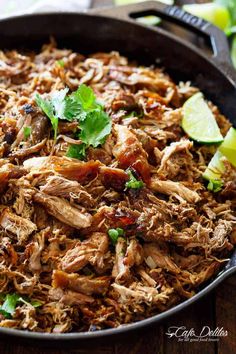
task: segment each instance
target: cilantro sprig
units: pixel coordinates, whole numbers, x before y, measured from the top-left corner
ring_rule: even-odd
[[[10,294],[6,294],[8,295],[1,294],[1,301],[3,301],[2,305],[0,307],[0,314],[1,314],[6,318],[8,319],[12,317],[18,304],[21,303],[29,304],[34,307],[36,308],[41,306],[42,304],[40,301],[36,300],[30,300],[26,297],[22,297],[21,295],[14,293]]]
[[[81,158],[85,157],[85,151],[90,146],[96,147],[104,143],[111,130],[111,120],[108,115],[104,112],[103,107],[96,101],[96,97],[92,89],[82,83],[76,91],[68,95],[68,88],[59,91],[55,91],[48,100],[37,94],[35,99],[37,104],[48,117],[50,119],[54,132],[54,139],[57,136],[58,124],[59,119],[70,121],[78,121],[80,131],[77,137],[82,141],[82,145],[71,145],[67,152],[67,156],[81,159]]]
[[[129,177],[129,180],[127,181],[125,185],[126,189],[139,189],[143,187],[145,186],[143,185],[145,185],[143,181],[137,179],[134,175],[130,169],[129,169],[126,171]]]
[[[78,145],[73,144],[69,146],[69,147],[66,154],[67,157],[79,159],[79,160],[83,160],[86,154],[86,146],[83,142],[82,144]]]

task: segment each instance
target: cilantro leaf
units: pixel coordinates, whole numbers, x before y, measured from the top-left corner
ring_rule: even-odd
[[[86,144],[82,143],[84,144],[76,145],[74,144],[70,145],[67,151],[66,156],[71,158],[75,158],[81,160],[83,160],[86,155],[86,151],[85,153],[86,148]]]
[[[11,294],[6,294],[8,295],[1,294],[0,300],[5,302],[0,306],[0,314],[1,314],[6,318],[8,319],[11,318],[15,311],[17,304],[20,303],[29,304],[35,308],[41,306],[42,304],[40,301],[36,300],[32,300],[32,301],[26,297],[22,297],[19,295],[15,293]]]
[[[11,319],[11,315],[7,312],[1,308],[0,309],[0,314],[1,314],[7,319]]]
[[[67,97],[65,103],[65,108],[64,115],[68,120],[72,120],[76,119],[77,120],[82,121],[86,118],[86,114],[96,109],[101,110],[101,106],[97,103],[96,102],[96,97],[92,89],[84,84],[81,84],[78,89]]]
[[[107,136],[110,134],[112,125],[111,120],[106,113],[102,111],[94,110],[87,114],[85,119],[84,120],[80,122],[80,127],[81,131],[79,137],[86,145],[90,145],[94,147],[96,147],[99,145],[104,143]]]
[[[54,132],[54,139],[56,139],[58,127],[58,116],[57,118],[54,114],[54,108],[52,103],[50,100],[44,99],[37,93],[35,99],[36,104],[40,107],[43,112],[47,115],[51,122]]]
[[[64,116],[68,121],[79,120],[83,120],[86,116],[86,112],[83,111],[82,108],[75,95],[72,94],[66,97],[65,102]]]
[[[139,180],[135,177],[130,169],[129,170],[128,168],[127,173],[129,177],[129,181],[126,182],[125,187],[131,189],[139,189],[143,187],[145,186],[143,185],[145,185],[143,181]]]
[[[6,312],[7,314],[12,316],[14,314],[17,303],[19,300],[20,296],[14,293],[12,294],[7,294],[3,304],[2,303],[1,310]]]
[[[35,100],[37,104],[48,117],[51,121],[54,131],[54,138],[56,138],[58,127],[58,119],[64,119],[70,121],[79,120],[81,130],[79,136],[83,143],[80,147],[71,146],[67,152],[67,156],[81,159],[85,157],[85,149],[89,146],[97,147],[99,145],[104,143],[106,138],[111,131],[111,120],[105,112],[100,104],[96,102],[96,97],[92,89],[82,83],[76,91],[67,96],[68,88],[58,91],[52,92],[50,99],[44,99],[38,93]]]
[[[80,85],[76,92],[74,94],[77,98],[79,101],[81,105],[83,110],[88,112],[94,109],[100,109],[100,107],[96,102],[96,97],[92,89],[84,84]]]
[[[214,192],[218,192],[222,189],[223,185],[223,182],[219,179],[213,179],[215,180],[210,180],[207,186],[207,189]]]
[[[61,90],[55,91],[51,94],[51,102],[53,106],[54,112],[54,113],[57,117],[61,119],[65,119],[64,116],[65,104],[65,100],[66,94],[67,94],[69,89],[67,88]]]

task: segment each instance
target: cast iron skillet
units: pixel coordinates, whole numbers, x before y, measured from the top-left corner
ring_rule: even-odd
[[[211,99],[232,122],[236,127],[236,74],[231,64],[227,41],[223,33],[215,27],[204,21],[183,11],[176,7],[167,6],[156,2],[147,2],[134,5],[96,11],[92,10],[87,13],[60,13],[29,15],[0,20],[1,49],[18,48],[39,49],[42,44],[47,42],[51,34],[57,39],[59,46],[70,48],[82,52],[91,52],[116,50],[131,58],[135,58],[139,63],[163,65],[170,74],[177,80],[190,80],[204,92],[207,98]],[[139,331],[150,325],[156,324],[173,315],[195,302],[213,289],[228,276],[236,271],[236,250],[222,271],[207,285],[191,298],[165,312],[139,322],[127,325],[114,329],[108,329],[94,332],[59,334],[35,333],[5,328],[0,328],[0,335],[11,335],[22,339],[40,342],[54,343],[59,341],[64,343],[77,341],[90,342],[96,340],[108,340],[111,336],[128,334],[132,331]],[[157,15],[165,21],[164,27],[168,28],[166,21],[177,24],[196,34],[192,38],[196,44],[191,44],[159,27],[152,28],[137,24],[136,18],[144,15]],[[204,40],[212,48],[212,54],[208,54],[211,50],[202,51],[201,47]]]

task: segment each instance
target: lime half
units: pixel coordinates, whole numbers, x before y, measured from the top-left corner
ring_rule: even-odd
[[[224,140],[222,144],[219,146],[219,150],[228,160],[235,168],[236,166],[236,129],[232,127],[231,127],[226,135]]]
[[[214,116],[207,104],[204,100],[203,95],[200,91],[186,101],[183,106],[183,112],[182,127],[187,134],[194,140],[201,143],[219,143],[223,141],[223,136],[222,136]]]
[[[206,3],[202,4],[187,4],[183,6],[183,9],[188,12],[194,15],[202,18],[212,23],[220,28],[220,29],[225,30],[230,24],[230,14],[227,8],[218,4],[214,3]]]

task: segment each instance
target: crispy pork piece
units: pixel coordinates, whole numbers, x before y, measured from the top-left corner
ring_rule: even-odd
[[[80,161],[66,157],[50,156],[44,157],[35,157],[28,159],[23,163],[24,167],[32,172],[36,173],[43,172],[55,172],[61,175],[66,178],[80,182],[80,183],[89,181],[93,179],[97,176],[99,168],[101,164],[99,161],[95,161],[91,160],[87,162]]]
[[[158,178],[152,176],[151,180],[150,185],[149,185],[152,190],[160,193],[170,195],[174,195],[190,203],[196,203],[200,201],[201,199],[197,192],[193,191],[186,187],[181,183],[168,180],[166,181],[158,180]]]
[[[53,196],[50,196],[41,192],[39,192],[34,195],[34,201],[44,206],[49,214],[53,216],[60,221],[64,223],[77,229],[85,228],[91,225],[92,216],[88,213],[84,213],[80,212],[76,207],[71,206],[69,202],[61,198]]]
[[[1,166],[0,171],[0,193],[1,193],[6,189],[9,179],[10,174],[14,167],[15,166],[9,163],[4,164],[6,165]]]
[[[31,136],[30,136],[33,143],[34,144],[36,144],[42,141],[48,134],[49,122],[48,118],[44,115],[40,114],[38,114],[32,118],[31,127]]]
[[[12,178],[19,178],[28,172],[22,167],[13,165],[14,164],[8,163],[4,163],[0,168],[0,193],[2,193],[6,188],[8,184],[8,181]]]
[[[143,249],[142,247],[136,239],[131,239],[128,246],[125,254],[124,261],[123,260],[124,265],[131,267],[135,265],[140,265],[143,261],[144,257],[143,256]]]
[[[13,151],[8,155],[9,159],[13,159],[17,158],[18,159],[22,159],[26,158],[26,157],[34,154],[40,152],[41,149],[45,146],[47,139],[44,139],[40,142],[39,142],[36,144],[27,148],[18,149],[14,151]]]
[[[18,242],[19,244],[23,244],[27,239],[29,235],[33,233],[37,228],[37,226],[31,221],[22,217],[18,216],[14,214],[7,208],[5,208],[5,209],[1,211],[0,220],[0,225],[5,231],[9,231],[17,236]]]
[[[54,288],[50,290],[49,295],[51,300],[55,300],[66,305],[72,306],[75,305],[84,305],[89,304],[94,302],[95,300],[93,297],[77,292],[69,290],[64,290],[60,288]]]
[[[95,201],[91,195],[76,181],[69,180],[63,177],[59,176],[49,176],[46,181],[46,184],[40,187],[41,192],[54,196],[59,196],[64,198],[71,199],[70,198],[74,200],[78,203],[88,207],[92,207],[95,205]]]
[[[214,230],[213,235],[214,236],[210,238],[210,246],[211,250],[216,250],[218,251],[222,249],[226,248],[230,251],[233,247],[231,243],[229,243],[229,238],[231,234],[232,230],[233,223],[231,221],[225,220],[220,219]]]
[[[75,180],[81,183],[92,180],[96,177],[98,173],[99,167],[102,164],[98,161],[95,161],[91,160],[87,162],[84,162],[76,160],[66,158],[62,158],[62,161],[58,161],[57,159],[53,160],[54,170],[58,173],[66,178],[73,180]]]
[[[52,286],[55,288],[60,288],[67,289],[87,295],[98,294],[104,294],[107,292],[110,282],[110,277],[107,276],[92,278],[89,276],[84,276],[74,273],[69,274],[63,271],[58,270],[54,270],[52,277]]]
[[[178,267],[179,267],[182,269],[188,270],[192,270],[204,260],[204,257],[205,256],[192,254],[188,256],[182,256],[176,253],[174,253],[173,256],[174,260]]]
[[[116,292],[120,295],[119,302],[126,304],[128,302],[134,302],[135,304],[144,302],[147,303],[151,303],[155,304],[160,303],[166,303],[168,300],[169,296],[173,291],[173,289],[169,288],[164,291],[160,292],[155,288],[153,287],[148,286],[144,286],[137,284],[132,284],[132,286],[128,287],[123,286],[115,283],[112,284],[112,285]]]
[[[128,111],[130,111],[134,110],[138,108],[138,105],[133,94],[122,92],[118,94],[118,95],[113,101],[111,106],[113,111],[118,111],[121,109]]]
[[[224,201],[225,200],[232,200],[233,205],[236,207],[236,178],[234,181],[230,181],[226,183],[223,189],[220,193],[220,194]]]
[[[119,283],[123,283],[127,281],[131,280],[132,276],[131,275],[131,268],[135,265],[140,265],[143,261],[143,251],[141,246],[136,239],[131,239],[127,247],[127,241],[123,238],[119,236],[116,246],[116,251],[115,260],[112,272],[112,276],[115,278],[115,282]]]
[[[101,270],[104,268],[104,256],[108,250],[109,242],[107,234],[98,232],[94,232],[90,238],[82,242],[79,241],[73,248],[67,251],[65,255],[61,260],[61,267],[63,271],[70,272],[74,272],[79,270],[89,263],[94,266]]]
[[[113,149],[113,153],[119,163],[120,167],[125,169],[129,167],[133,167],[147,184],[149,182],[150,174],[150,167],[147,160],[147,155],[137,137],[125,126],[119,125],[115,125],[115,131],[117,135],[117,142]]]
[[[125,255],[127,248],[127,243],[125,239],[121,237],[119,237],[116,244],[115,255],[115,260],[112,272],[112,276],[115,278],[115,282],[120,283],[130,280],[131,276],[130,270],[130,266],[124,263]]]
[[[154,138],[153,140],[149,134],[148,134],[143,130],[139,129],[135,129],[135,134],[138,139],[140,142],[143,148],[147,153],[149,157],[149,159],[151,158],[157,145],[157,142]]]
[[[34,236],[34,241],[33,241],[26,246],[27,255],[29,258],[29,269],[33,272],[41,271],[42,270],[41,259],[41,255],[44,249],[45,243],[45,237],[48,233],[49,232],[49,228],[45,229],[47,230],[43,230],[35,235]]]
[[[143,267],[139,267],[137,270],[138,273],[141,277],[144,282],[144,284],[147,284],[149,286],[154,287],[158,286],[157,285],[156,279],[155,281],[147,272]]]
[[[111,164],[112,162],[112,157],[113,159],[112,153],[103,148],[93,148],[91,147],[87,149],[87,159],[90,160],[97,160],[101,162],[102,164],[107,165]]]
[[[182,139],[182,140],[175,142],[172,143],[168,146],[162,151],[162,155],[160,167],[159,166],[158,173],[159,173],[163,170],[168,163],[169,160],[172,155],[178,152],[185,151],[189,151],[193,146],[193,142],[190,142],[192,141],[186,139]]]
[[[176,274],[180,273],[180,269],[178,267],[170,257],[167,253],[160,249],[160,248],[157,243],[145,243],[143,247],[144,251],[144,256],[146,264],[151,268],[155,268],[159,267],[164,269],[172,273]]]
[[[107,188],[112,188],[116,190],[116,191],[120,191],[124,190],[125,186],[125,184],[129,179],[128,175],[127,174],[124,170],[116,168],[113,168],[105,166],[101,166],[99,169],[99,173],[101,177],[102,182],[105,186]]]

